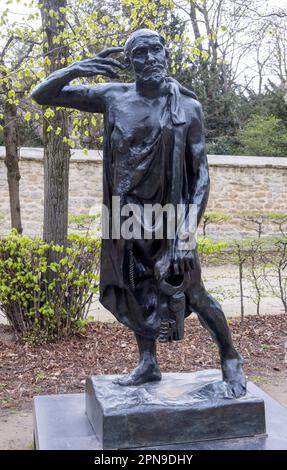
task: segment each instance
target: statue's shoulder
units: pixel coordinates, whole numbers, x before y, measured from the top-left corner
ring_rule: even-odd
[[[202,108],[201,104],[198,100],[198,99],[184,93],[180,92],[182,100],[190,106],[192,106],[192,108],[200,110]]]
[[[103,85],[104,87],[104,91],[106,96],[116,97],[127,93],[131,91],[133,87],[133,83],[119,83],[115,82],[117,83],[107,83]]]
[[[173,78],[169,78],[169,81],[173,83],[177,86],[181,96],[182,101],[184,104],[185,109],[187,113],[187,115],[191,115],[193,118],[197,116],[200,118],[202,114],[202,107],[197,97],[197,96],[191,89],[187,88],[180,83],[175,79]]]
[[[85,92],[88,96],[90,100],[101,98],[100,99],[104,102],[106,106],[109,106],[112,102],[121,98],[125,96],[127,92],[131,89],[131,84],[119,83],[115,83],[101,83],[90,86],[85,86]]]
[[[185,111],[186,115],[187,116],[188,116],[190,121],[194,120],[195,119],[201,120],[203,112],[201,103],[196,99],[181,92],[181,96]]]

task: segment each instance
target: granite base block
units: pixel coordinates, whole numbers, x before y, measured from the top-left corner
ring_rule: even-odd
[[[219,439],[227,439],[263,435],[266,431],[264,401],[248,392],[246,396],[239,399],[227,398],[226,387],[221,378],[221,372],[216,370],[207,370],[194,373],[164,373],[161,382],[125,387],[112,383],[117,376],[107,375],[89,377],[86,382],[86,413],[102,449],[127,449],[175,444],[180,444]]]

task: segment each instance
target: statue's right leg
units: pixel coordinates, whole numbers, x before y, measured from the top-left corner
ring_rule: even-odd
[[[223,379],[227,384],[231,396],[238,397],[246,395],[246,381],[243,369],[243,360],[241,356],[234,347],[227,321],[220,305],[206,290],[201,278],[201,269],[197,253],[195,253],[193,268],[191,272],[192,283],[188,293],[190,310],[196,313],[201,323],[209,332],[219,347]]]
[[[123,386],[139,385],[148,382],[153,382],[161,380],[161,373],[159,367],[157,363],[156,352],[156,340],[152,339],[146,338],[135,333],[139,351],[139,364],[129,375],[120,377],[113,382]]]
[[[203,285],[201,285],[193,289],[192,294],[194,302],[191,306],[192,311],[198,314],[198,317],[201,323],[209,332],[217,344],[218,345],[221,359],[221,366],[223,379],[227,384],[230,395],[238,398],[246,394],[246,381],[243,369],[243,360],[241,356],[236,350],[233,344],[231,336],[226,319],[219,303],[208,293],[206,291]]]

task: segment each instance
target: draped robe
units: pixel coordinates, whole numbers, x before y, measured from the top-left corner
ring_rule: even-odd
[[[103,165],[103,203],[109,210],[109,222],[112,226],[112,196],[120,196],[120,206],[129,203],[137,204],[142,208],[144,204],[185,204],[188,208],[195,179],[190,177],[191,172],[190,165],[186,157],[188,152],[186,146],[189,125],[186,121],[181,91],[176,83],[169,81],[168,86],[169,91],[165,99],[158,121],[147,133],[142,133],[141,128],[149,118],[143,114],[142,120],[136,120],[135,126],[127,126],[128,119],[125,115],[125,109],[114,109],[112,105],[108,106],[105,115],[105,127]],[[167,239],[137,240],[113,239],[102,239],[100,285],[100,302],[122,323],[141,336],[155,338],[159,335],[160,324],[158,286],[154,276],[154,264],[167,248]],[[187,302],[186,316],[190,313]],[[126,112],[131,112],[127,105]],[[130,271],[133,267],[132,280]]]

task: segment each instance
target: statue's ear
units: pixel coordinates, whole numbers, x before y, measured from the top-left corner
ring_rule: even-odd
[[[170,55],[170,53],[168,49],[166,47],[165,50],[166,60],[168,60]]]
[[[127,69],[130,70],[132,69],[132,66],[130,58],[127,54],[124,59],[124,63]]]

